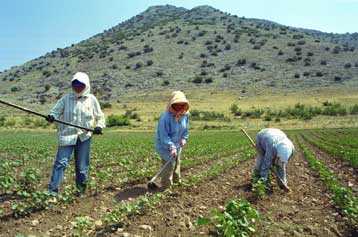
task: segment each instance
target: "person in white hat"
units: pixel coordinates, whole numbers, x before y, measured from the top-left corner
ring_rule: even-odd
[[[258,133],[256,137],[256,148],[258,153],[258,157],[257,157],[254,171],[254,175],[261,177],[266,182],[268,177],[270,168],[275,164],[277,173],[285,184],[287,185],[286,172],[286,166],[287,162],[291,159],[294,153],[294,146],[290,140],[283,131],[273,128],[265,128]],[[282,188],[281,184],[279,182],[280,188]]]
[[[94,134],[102,134],[102,130],[105,126],[105,119],[99,103],[94,95],[90,94],[90,84],[88,74],[81,72],[77,72],[73,77],[71,81],[72,90],[61,98],[51,110],[46,120],[53,123],[55,119],[90,128],[95,125]],[[83,192],[86,188],[86,183],[88,179],[89,164],[90,158],[90,148],[92,132],[87,131],[62,124],[57,124],[57,136],[59,145],[49,186],[49,192],[53,195],[57,195],[64,176],[64,170],[68,167],[72,153],[74,153],[76,178],[76,186],[79,192]]]
[[[164,169],[161,175],[161,180],[162,188],[169,188],[173,182],[176,183],[180,181],[180,151],[182,147],[184,147],[188,138],[189,118],[189,103],[182,91],[173,91],[170,97],[167,108],[161,115],[158,123],[155,142],[156,150],[161,157],[163,165],[169,160],[173,158],[169,165]]]

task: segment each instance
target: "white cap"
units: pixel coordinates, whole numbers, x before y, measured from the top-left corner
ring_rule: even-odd
[[[294,149],[294,147],[292,143],[289,139],[286,139],[279,142],[276,147],[278,159],[279,158],[282,162],[287,163],[291,156],[292,156]]]

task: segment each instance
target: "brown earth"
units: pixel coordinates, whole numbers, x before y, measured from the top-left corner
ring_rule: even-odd
[[[200,217],[209,217],[208,211],[212,209],[222,209],[226,200],[239,198],[249,200],[260,213],[260,220],[257,224],[258,231],[254,236],[352,236],[351,231],[345,219],[338,213],[329,197],[325,185],[314,172],[310,170],[304,157],[297,144],[297,153],[287,166],[287,178],[292,192],[288,194],[274,186],[273,192],[262,199],[257,199],[250,190],[249,184],[254,163],[254,159],[243,161],[237,168],[229,170],[217,178],[206,181],[196,186],[188,188],[175,188],[170,196],[164,200],[154,209],[148,210],[143,214],[134,216],[124,223],[124,227],[105,232],[101,231],[92,231],[90,235],[105,236],[201,236],[216,235],[213,226],[193,226],[192,222]],[[73,230],[70,222],[77,216],[90,216],[96,221],[105,215],[113,204],[113,200],[122,201],[134,199],[146,192],[145,184],[126,187],[119,190],[108,190],[96,196],[77,198],[75,202],[71,204],[52,207],[48,210],[35,213],[32,216],[18,219],[11,218],[0,223],[0,236],[14,236],[18,233],[37,236],[72,236]],[[211,161],[206,164],[199,165],[192,169],[185,170],[182,177],[187,178],[191,175],[203,171],[216,161]]]
[[[208,211],[212,209],[222,209],[224,204],[225,200],[239,198],[247,199],[252,202],[261,215],[256,236],[350,236],[350,230],[331,202],[325,186],[316,174],[309,169],[301,151],[297,148],[297,153],[293,160],[288,164],[288,180],[292,191],[289,195],[275,187],[272,194],[267,196],[262,200],[258,200],[250,190],[249,185],[254,159],[244,162],[236,169],[231,170],[218,178],[194,188],[181,192],[174,192],[171,198],[165,200],[154,210],[148,211],[144,215],[134,217],[112,236],[144,236],[201,236],[214,235],[214,229],[210,227],[198,227],[192,226],[191,222],[202,216],[208,216]]]

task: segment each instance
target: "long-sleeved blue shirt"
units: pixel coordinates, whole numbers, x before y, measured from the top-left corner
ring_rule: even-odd
[[[168,111],[164,111],[160,117],[157,128],[155,143],[156,147],[156,151],[158,152],[162,159],[167,160],[171,159],[170,148],[175,146],[178,152],[179,150],[181,138],[187,140],[188,138],[189,118],[188,114],[181,115],[178,121],[176,121],[174,115]]]
[[[267,128],[262,130],[257,134],[256,139],[256,146],[259,156],[263,156],[263,161],[260,172],[260,176],[266,179],[268,176],[269,170],[272,165],[274,157],[277,157],[277,145],[283,141],[287,142],[292,145],[290,153],[292,157],[294,148],[292,144],[287,137],[285,133],[278,129],[271,128]],[[283,179],[285,176],[285,164],[284,164],[280,173],[282,173]]]

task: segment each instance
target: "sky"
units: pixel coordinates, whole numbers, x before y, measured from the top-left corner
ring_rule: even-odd
[[[189,9],[202,5],[209,5],[220,10],[240,17],[264,19],[290,26],[318,30],[330,33],[351,33],[358,32],[358,0],[166,0],[45,0],[0,0],[0,72],[43,55],[58,48],[63,48],[77,43],[114,26],[144,11],[150,6],[168,4]]]

